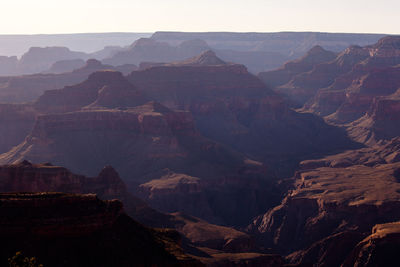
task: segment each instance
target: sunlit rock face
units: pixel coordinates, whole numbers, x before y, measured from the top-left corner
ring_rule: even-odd
[[[272,246],[289,255],[287,259],[293,263],[304,263],[319,262],[326,264],[342,264],[358,242],[362,241],[375,224],[392,222],[400,220],[400,214],[398,210],[400,206],[399,161],[399,141],[397,137],[389,142],[382,142],[374,146],[357,150],[352,150],[320,159],[303,161],[300,165],[300,169],[293,179],[294,183],[281,204],[255,219],[248,229],[258,234],[266,246]],[[340,243],[340,251],[331,252],[329,248],[336,247]]]

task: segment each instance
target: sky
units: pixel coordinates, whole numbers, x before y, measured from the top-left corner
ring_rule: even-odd
[[[400,8],[400,0],[251,0],[117,0],[2,0],[1,6],[2,12],[0,19],[0,34],[40,34],[63,33],[110,32],[144,32],[167,31],[193,31],[197,32],[208,31],[263,32],[292,31],[348,32],[359,33],[377,33],[400,34],[398,15]]]

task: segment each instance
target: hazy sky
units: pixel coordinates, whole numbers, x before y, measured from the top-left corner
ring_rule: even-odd
[[[381,33],[400,33],[398,14],[400,10],[400,0],[394,0],[248,0],[102,0],[2,0],[1,6],[2,14],[0,18],[0,34],[39,33],[68,33],[91,32],[153,32],[159,30],[198,31],[238,31],[242,32],[307,31]]]

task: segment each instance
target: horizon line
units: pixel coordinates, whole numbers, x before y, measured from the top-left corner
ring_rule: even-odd
[[[167,33],[186,33],[190,34],[201,33],[223,33],[246,34],[264,34],[285,33],[310,33],[333,34],[352,34],[375,35],[400,35],[400,33],[389,33],[367,32],[343,32],[337,31],[339,32],[331,31],[311,31],[307,30],[303,31],[292,31],[288,30],[282,31],[264,31],[266,32],[258,31],[190,31],[168,30],[158,30],[156,31],[137,31],[139,32],[133,31],[119,31],[89,32],[76,32],[54,33],[14,33],[0,34],[0,36],[23,36],[58,35],[75,35],[94,34],[92,35],[101,34],[144,34]]]

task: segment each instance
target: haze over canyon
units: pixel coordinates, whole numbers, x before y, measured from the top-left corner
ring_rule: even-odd
[[[0,233],[1,239],[0,266],[33,266],[14,264],[31,258],[44,266],[393,266],[399,265],[400,220],[400,35],[302,32],[248,33],[220,32],[162,32],[151,33],[120,33],[25,36],[0,36],[0,117]]]

